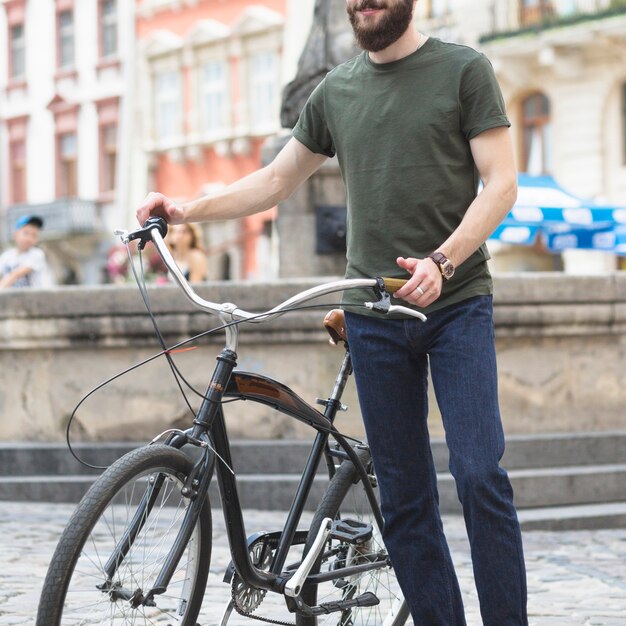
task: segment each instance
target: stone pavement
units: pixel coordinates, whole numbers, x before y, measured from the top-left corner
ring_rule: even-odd
[[[606,531],[527,532],[524,536],[528,574],[530,626],[626,626],[626,529]],[[52,551],[74,506],[62,505],[0,502],[0,625],[33,625],[41,586]],[[220,581],[229,559],[221,513],[217,510],[214,516],[215,540],[210,580],[200,620],[201,626],[216,625],[229,595],[229,589]],[[462,519],[448,516],[444,522],[465,598],[469,626],[481,626],[473,583],[467,542]],[[245,517],[248,532],[278,529],[285,514],[247,511]],[[231,623],[251,626],[263,623],[242,619]]]

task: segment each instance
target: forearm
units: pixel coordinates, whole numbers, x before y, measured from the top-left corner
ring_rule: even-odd
[[[290,196],[296,188],[306,180],[320,167],[327,157],[312,152],[293,137],[287,143],[272,162],[267,166],[247,176],[216,193],[181,205],[177,204],[162,194],[155,192],[149,193],[143,205],[136,212],[138,223],[143,224],[150,216],[158,216],[173,224],[237,218],[268,210]]]
[[[456,267],[460,266],[475,251],[483,244],[511,209],[517,197],[517,173],[514,161],[510,133],[507,127],[498,127],[477,135],[470,142],[473,158],[483,183],[483,189],[466,211],[459,225],[449,237],[437,247],[436,251],[443,253]],[[408,271],[413,277],[395,295],[414,305],[426,307],[439,298],[442,286],[442,275],[438,266],[432,259],[398,258],[398,265]]]
[[[458,267],[486,241],[505,217],[515,203],[517,192],[517,187],[514,181],[510,180],[488,183],[470,206],[459,226],[442,245],[436,249],[440,251]]]
[[[183,204],[184,222],[194,222],[238,218],[267,210],[275,206],[289,195],[292,190],[287,186],[282,184],[275,175],[273,166],[269,165],[245,177],[215,193]]]
[[[21,267],[11,272],[4,276],[0,280],[0,288],[8,288],[14,285],[18,280],[32,272],[32,268],[26,267]]]
[[[308,179],[322,164],[327,157],[310,151],[296,139],[292,138],[269,165],[243,178],[211,196],[187,203],[182,207],[184,221],[196,221],[237,218],[268,210],[290,196],[298,186]]]

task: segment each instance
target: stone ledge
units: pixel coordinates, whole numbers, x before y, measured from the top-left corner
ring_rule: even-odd
[[[0,349],[29,349],[37,347],[154,345],[153,328],[137,289],[132,285],[90,288],[69,287],[46,291],[9,290],[0,294]],[[495,324],[498,337],[623,334],[626,326],[626,276],[617,273],[607,276],[566,276],[554,273],[495,276]],[[326,277],[258,283],[228,282],[211,283],[200,286],[197,291],[202,297],[219,302],[234,302],[243,309],[266,310],[296,293],[330,279]],[[197,309],[174,285],[149,286],[149,297],[163,333],[171,343],[219,326],[217,318]],[[339,295],[330,295],[319,301],[329,303],[318,311],[295,312],[261,326],[248,326],[241,336],[244,343],[272,342],[318,341],[324,337],[321,325],[326,309],[338,303]],[[202,340],[208,343],[220,342],[217,338]]]
[[[529,433],[623,429],[626,392],[622,374],[626,350],[626,276],[576,277],[547,274],[496,276],[495,312],[499,384],[502,415],[507,433]],[[6,374],[0,387],[0,439],[53,441],[62,439],[66,420],[82,396],[99,383],[160,351],[149,319],[135,286],[91,288],[60,288],[51,292],[9,290],[0,293],[0,367]],[[307,400],[324,396],[332,389],[343,351],[328,349],[322,324],[326,306],[319,310],[294,313],[267,324],[246,327],[241,335],[240,369],[260,372],[282,381]],[[104,440],[119,437],[141,440],[185,420],[187,411],[162,359],[116,381],[82,406],[74,428],[78,439]],[[167,346],[219,324],[216,318],[198,311],[172,286],[150,287],[150,294]],[[218,283],[203,285],[198,291],[214,300],[235,302],[244,309],[266,310],[302,290],[330,279],[312,278],[262,284]],[[298,438],[310,435],[307,428],[258,404],[229,404],[231,437]],[[177,355],[177,362],[194,386],[204,389],[222,339],[217,337],[199,340],[201,349]],[[345,433],[360,436],[362,430],[355,387],[351,381],[343,400],[352,410],[340,418]],[[435,437],[443,434],[434,396],[430,390],[431,434]],[[335,294],[326,302],[338,302]]]
[[[89,316],[102,316],[108,314],[145,314],[144,306],[137,288],[133,285],[112,286],[106,285],[97,287],[61,287],[51,290],[7,290],[0,293],[0,319],[15,318],[37,318]],[[495,295],[495,307],[518,305],[522,307],[538,304],[546,305],[583,304],[626,304],[626,273],[615,273],[605,276],[573,276],[560,273],[523,273],[523,274],[494,275]],[[205,283],[196,288],[200,296],[218,302],[234,302],[243,309],[264,310],[300,291],[334,279],[331,277],[281,280],[263,283],[237,281]],[[154,310],[161,313],[189,313],[197,310],[176,285],[150,286],[148,291]],[[339,295],[331,295],[320,301],[338,302]]]

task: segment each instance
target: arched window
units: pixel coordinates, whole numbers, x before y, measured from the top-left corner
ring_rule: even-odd
[[[536,93],[523,100],[521,104],[522,130],[522,171],[535,175],[549,173],[552,169],[552,130],[549,100],[543,93]]]
[[[554,16],[554,3],[550,0],[519,0],[520,21],[522,26],[534,25],[546,21]]]

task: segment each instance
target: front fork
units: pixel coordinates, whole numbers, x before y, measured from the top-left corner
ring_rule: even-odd
[[[221,409],[221,400],[233,370],[236,365],[236,355],[233,351],[226,349],[217,358],[218,362],[190,434],[178,434],[170,437],[166,443],[175,448],[180,449],[188,443],[201,446],[204,453],[194,466],[181,489],[182,496],[191,499],[184,518],[173,545],[152,588],[140,599],[139,603],[148,606],[153,603],[154,596],[165,592],[175,571],[194,530],[205,502],[215,466],[215,453],[207,434],[218,416],[223,420]],[[108,581],[112,581],[118,568],[130,550],[136,538],[142,530],[163,486],[164,477],[159,474],[151,478],[150,486],[146,490],[131,522],[106,563],[104,570]]]
[[[197,415],[190,436],[190,441],[201,444],[205,453],[194,467],[181,491],[183,497],[189,497],[191,501],[175,541],[157,578],[152,589],[145,595],[146,601],[151,601],[154,596],[165,592],[194,530],[206,498],[215,467],[215,452],[212,445],[207,440],[213,425],[217,422],[219,431],[224,429],[224,421],[221,402],[231,376],[237,362],[237,354],[226,347],[217,358],[218,362]],[[176,446],[176,439],[171,443]],[[230,458],[226,461],[230,465]]]

